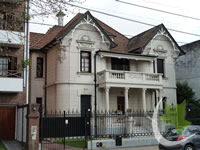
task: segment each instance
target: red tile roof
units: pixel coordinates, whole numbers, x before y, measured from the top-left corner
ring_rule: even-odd
[[[114,43],[118,44],[117,45],[116,47],[112,48],[111,49],[112,52],[125,53],[133,52],[137,52],[141,53],[141,51],[136,51],[144,47],[148,43],[161,27],[165,28],[163,24],[156,26],[152,28],[129,39],[125,36],[106,24],[96,18],[94,18],[96,21],[107,35],[105,36],[114,36]],[[50,43],[57,38],[59,39],[60,38],[69,32],[76,24],[85,14],[78,13],[75,17],[68,22],[64,27],[60,26],[55,26],[49,29],[47,33],[44,36],[43,34],[31,33],[30,40],[30,48],[33,49],[41,49],[48,45]],[[180,49],[182,52],[181,48]]]
[[[37,41],[33,35],[38,33],[30,33],[32,34],[30,38],[31,47],[29,48],[34,49],[39,49],[43,48],[51,42],[57,37],[60,36],[65,33],[66,30],[72,26],[72,25],[84,14],[78,13],[75,17],[68,22],[64,27],[59,26],[55,26],[49,29],[47,33],[46,34],[42,36],[38,36],[38,37]],[[111,51],[118,52],[123,52],[127,53],[128,52],[127,50],[128,38],[123,35],[120,33],[96,18],[95,18],[96,20],[99,24],[105,31],[108,35],[112,35],[115,36],[114,41],[117,45],[117,47],[111,49]]]
[[[35,44],[45,35],[41,33],[36,33],[30,32],[30,49],[36,49],[37,45]]]

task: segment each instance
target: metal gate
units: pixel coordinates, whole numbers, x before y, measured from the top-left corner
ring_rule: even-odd
[[[82,149],[87,147],[87,137],[90,136],[91,132],[90,125],[90,114],[89,116],[87,112],[85,116],[86,117],[82,117],[80,113],[73,113],[67,112],[63,111],[65,112],[54,112],[48,113],[45,115],[41,114],[40,121],[40,139],[42,150],[51,150],[56,149],[63,150],[68,149],[73,150],[77,150]]]

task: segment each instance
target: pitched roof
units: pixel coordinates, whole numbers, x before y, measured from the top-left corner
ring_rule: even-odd
[[[31,35],[31,40],[30,38],[31,44],[31,48],[37,49],[41,49],[43,48],[52,42],[56,40],[62,39],[65,35],[69,33],[81,20],[88,15],[92,18],[94,22],[101,31],[108,39],[111,43],[113,47],[111,47],[111,51],[113,52],[126,53],[134,52],[135,53],[141,53],[142,48],[144,48],[161,28],[165,29],[168,34],[171,38],[175,44],[180,50],[184,55],[184,52],[179,46],[168,31],[163,24],[161,24],[152,28],[129,39],[125,36],[106,24],[96,18],[94,18],[88,11],[84,14],[78,13],[75,17],[68,22],[64,27],[60,26],[55,26],[49,29],[47,33],[44,35],[38,35],[38,40],[34,39],[37,35]],[[111,36],[115,37],[114,38],[114,43],[110,37]]]
[[[129,39],[128,45],[127,47],[129,52],[137,50],[144,47],[150,40],[152,36],[153,37],[158,30],[160,25],[159,25],[157,26],[156,26],[139,34]]]
[[[171,35],[163,24],[161,24],[159,25],[154,27],[135,36],[130,39],[128,43],[128,52],[133,52],[140,53],[142,52],[142,48],[144,48],[152,39],[161,28],[163,28],[167,33],[174,43],[179,49],[181,53],[181,54],[185,54],[185,53],[177,43]]]
[[[115,36],[114,40],[117,45],[116,47],[111,49],[111,51],[115,52],[128,53],[127,45],[129,40],[128,38],[114,29],[101,21],[97,19],[96,19],[97,21],[106,32],[108,32],[108,34],[111,34]]]
[[[30,49],[36,49],[36,43],[45,35],[41,33],[36,33],[30,32]]]
[[[53,41],[54,40],[59,39],[63,37],[68,33],[70,32],[72,28],[82,20],[87,14],[91,15],[92,18],[93,16],[88,12],[87,12],[84,14],[78,13],[75,17],[70,20],[64,27],[60,26],[55,26],[49,29],[47,33],[41,38],[37,41],[36,40],[32,40],[32,35],[31,38],[31,43],[34,43],[35,41],[35,44],[30,44],[33,45],[31,48],[39,49],[43,48]],[[110,37],[108,36],[112,36],[115,37],[114,40],[114,42],[113,41],[109,41],[114,43],[115,42],[117,44],[116,47],[111,49],[111,51],[120,52],[124,52],[128,53],[127,49],[126,47],[129,39],[120,33],[96,18],[93,19],[95,20],[97,25],[101,28],[102,32],[104,32],[109,39]]]
[[[97,21],[96,18],[93,17],[89,11],[85,12],[87,13],[81,14],[81,15],[80,17],[73,21],[73,23],[71,23],[68,27],[63,30],[63,32],[59,33],[59,34],[56,38],[57,40],[61,39],[71,31],[71,29],[72,29],[83,19],[87,16],[89,16],[92,20],[94,23],[98,28],[104,35],[109,41],[111,43],[111,47],[115,47],[117,46],[115,42],[112,41],[112,40],[102,27]]]
[[[45,46],[53,41],[58,33],[64,28],[60,26],[55,25],[57,26],[54,26],[47,31],[47,32],[40,40],[35,43],[34,47],[38,49],[44,48]]]

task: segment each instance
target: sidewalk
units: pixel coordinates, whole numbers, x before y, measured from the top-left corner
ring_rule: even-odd
[[[23,146],[17,141],[2,141],[5,146],[8,150],[24,150]]]
[[[158,150],[158,146],[146,146],[148,147],[144,147],[130,148],[125,148],[115,149],[116,150]],[[114,149],[113,149],[113,150],[114,150]]]
[[[109,149],[103,148],[97,149],[100,150],[159,150],[158,147],[159,146],[146,146],[144,147],[134,147],[130,148],[132,147],[128,148],[119,148]]]

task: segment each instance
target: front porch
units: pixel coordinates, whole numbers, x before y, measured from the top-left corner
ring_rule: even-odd
[[[143,88],[123,87],[106,87],[104,88],[99,88],[99,90],[98,94],[101,101],[98,101],[99,110],[104,110],[107,112],[117,112],[121,111],[123,113],[133,111],[141,111],[145,112],[149,111],[153,111],[160,98],[164,97],[162,96],[163,92],[161,88],[159,89],[147,88]],[[163,110],[163,105],[160,105],[158,109]]]

